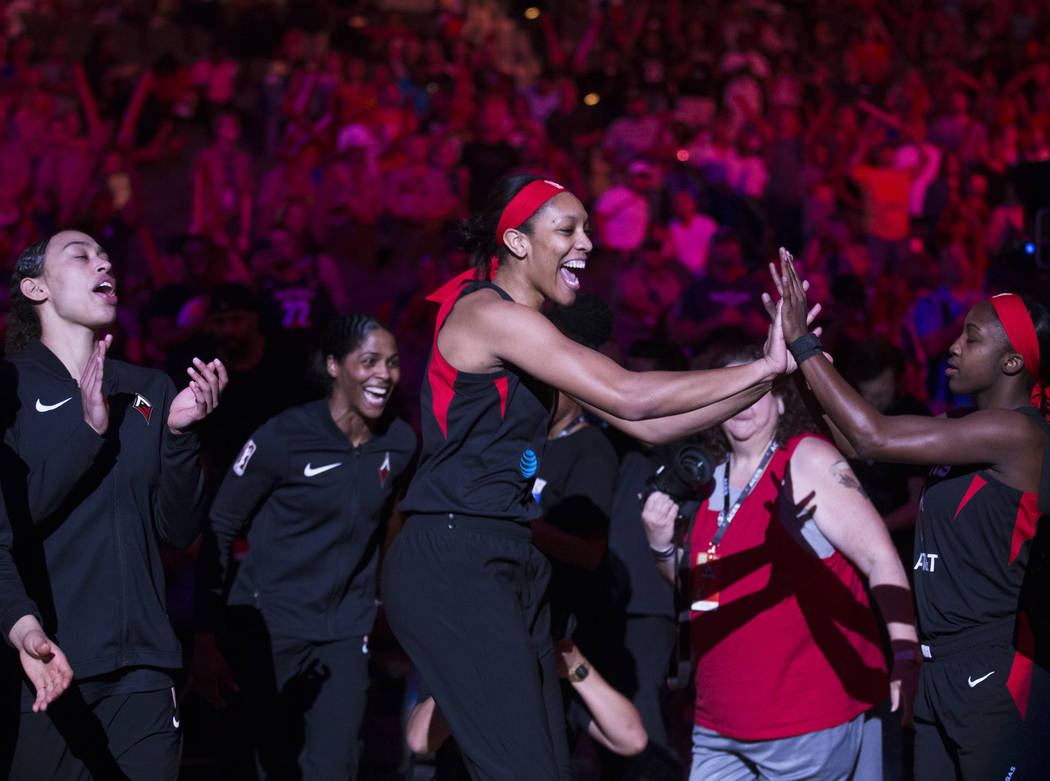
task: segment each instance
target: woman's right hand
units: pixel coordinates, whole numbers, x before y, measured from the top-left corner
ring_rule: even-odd
[[[108,427],[109,408],[108,401],[102,391],[102,384],[105,356],[112,341],[112,335],[106,335],[103,339],[97,342],[81,377],[79,383],[81,391],[82,405],[85,421],[100,435],[104,435]]]
[[[32,708],[33,712],[43,711],[67,689],[73,678],[73,672],[66,657],[57,644],[51,642],[34,616],[28,615],[21,617],[13,626],[8,636],[13,647],[17,649],[22,667],[26,676],[34,686],[36,696]]]
[[[806,285],[799,277],[793,263],[793,256],[785,248],[780,248],[780,265],[779,274],[775,264],[770,264],[771,274],[779,294],[778,310],[780,314],[784,340],[790,344],[808,332],[810,323],[815,315],[812,310],[807,311]]]
[[[679,506],[666,494],[655,490],[646,500],[642,509],[642,519],[650,547],[657,550],[667,549],[673,542],[676,519],[679,511]]]

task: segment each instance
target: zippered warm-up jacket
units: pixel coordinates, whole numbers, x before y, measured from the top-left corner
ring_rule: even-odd
[[[214,630],[223,597],[230,605],[257,608],[271,633],[317,642],[345,639],[371,632],[376,613],[376,571],[385,525],[416,450],[416,436],[406,422],[393,418],[364,443],[355,448],[333,420],[325,398],[281,412],[253,433],[227,474],[210,511],[212,539],[202,546],[203,571],[198,588],[206,604],[198,604],[198,622],[204,630]],[[247,529],[250,548],[234,577],[233,540]]]
[[[199,441],[193,431],[175,435],[166,426],[169,407],[177,392],[173,383],[164,373],[106,359],[101,387],[109,405],[109,425],[101,437],[85,422],[79,386],[58,358],[36,339],[2,364],[0,408],[5,416],[2,487],[14,534],[14,555],[27,592],[41,612],[45,629],[63,649],[79,680],[134,667],[178,669],[182,664],[179,646],[165,610],[165,583],[158,542],[185,548],[194,541],[205,519],[203,480],[199,462]]]

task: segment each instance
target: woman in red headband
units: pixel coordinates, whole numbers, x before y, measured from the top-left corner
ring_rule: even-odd
[[[451,281],[430,298],[440,304],[433,348],[421,394],[423,444],[419,467],[400,508],[408,517],[383,566],[383,598],[391,627],[435,694],[474,778],[548,780],[570,777],[562,707],[549,630],[549,614],[544,592],[551,565],[530,543],[529,521],[540,513],[530,493],[543,451],[556,389],[569,394],[594,413],[643,441],[670,441],[723,420],[767,393],[774,377],[790,368],[778,321],[774,322],[763,358],[746,365],[706,372],[630,373],[606,357],[563,336],[539,311],[545,303],[572,304],[591,248],[584,205],[561,185],[531,176],[515,176],[498,183],[485,210],[470,221],[467,230],[474,269]]]
[[[920,779],[1045,779],[1050,765],[1050,673],[1047,654],[1046,518],[1037,536],[1041,517],[1050,510],[1050,427],[1030,402],[1050,360],[1050,312],[1043,304],[1008,293],[975,305],[967,315],[962,333],[949,349],[947,374],[952,392],[975,396],[977,408],[938,418],[881,415],[840,377],[806,326],[806,297],[790,255],[782,251],[780,271],[771,268],[783,299],[783,328],[791,349],[815,395],[847,443],[860,458],[933,465],[920,502],[913,568],[920,646],[914,653],[923,663],[915,711],[915,778]]]

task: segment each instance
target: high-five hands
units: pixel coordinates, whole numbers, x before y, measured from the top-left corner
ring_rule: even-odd
[[[774,263],[769,264],[771,275],[780,297],[782,326],[785,341],[789,344],[807,333],[810,325],[819,310],[819,303],[807,312],[807,302],[806,293],[809,287],[808,283],[801,280],[795,267],[793,256],[785,248],[779,248],[780,268]],[[771,301],[769,295],[763,295],[763,303],[772,318]]]
[[[780,271],[772,261],[769,266],[772,277],[780,297],[775,304],[768,293],[762,293],[762,303],[771,320],[769,335],[767,339],[767,355],[769,351],[769,343],[778,335],[785,344],[790,344],[809,331],[809,327],[821,311],[821,303],[817,303],[807,310],[806,292],[809,287],[808,282],[799,279],[793,263],[793,256],[782,246],[779,251],[780,259]],[[798,366],[790,354],[787,352],[785,373],[792,373]],[[819,326],[813,332],[819,336],[822,330]]]

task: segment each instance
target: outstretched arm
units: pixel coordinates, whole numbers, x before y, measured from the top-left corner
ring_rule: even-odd
[[[592,738],[612,752],[625,756],[632,756],[644,750],[648,742],[648,736],[637,710],[631,702],[611,686],[587,660],[575,645],[570,637],[555,643],[555,657],[559,675],[570,680],[573,689],[583,701],[592,717],[587,729]],[[569,679],[569,673],[577,669],[584,664],[589,670],[581,680]]]
[[[774,377],[790,368],[780,328],[775,326],[763,358],[745,365],[705,371],[631,373],[600,353],[577,344],[560,333],[542,314],[528,307],[499,299],[482,291],[462,301],[452,313],[438,337],[440,352],[455,366],[464,371],[492,371],[511,363],[542,381],[565,392],[614,425],[684,415],[730,399],[742,409],[768,389]],[[634,425],[631,432],[646,441],[661,441],[682,436],[712,422],[690,417],[660,424],[657,431]],[[484,347],[479,350],[476,334],[485,334]],[[457,327],[450,332],[449,324],[454,321]]]
[[[861,458],[919,464],[955,464],[990,463],[996,468],[1002,465],[1013,465],[1041,446],[1043,436],[1038,426],[1017,425],[1018,413],[1004,409],[979,410],[961,418],[935,418],[908,415],[890,416],[881,414],[847,383],[822,353],[803,361],[801,370],[820,404]],[[771,271],[782,296],[785,339],[789,344],[808,332],[805,325],[806,297],[790,254],[782,250],[780,272],[771,264]]]
[[[496,306],[475,307],[470,314],[477,314],[478,333],[484,333],[494,355],[503,362],[518,366],[539,379],[619,419],[636,421],[681,414],[727,399],[757,384],[769,382],[787,367],[782,337],[772,345],[763,358],[745,365],[706,371],[632,373],[600,353],[577,344],[563,335],[542,315],[529,307],[502,301]]]

